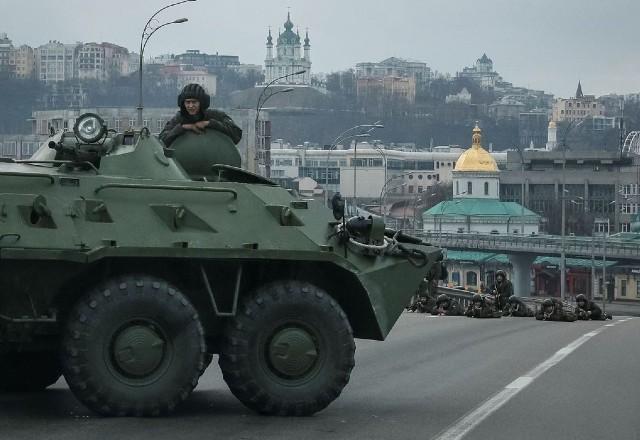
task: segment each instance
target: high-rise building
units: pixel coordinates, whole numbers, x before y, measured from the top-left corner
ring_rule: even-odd
[[[273,39],[269,28],[266,47],[267,53],[265,60],[265,83],[268,83],[279,77],[286,75],[291,75],[279,81],[278,84],[288,84],[311,85],[311,71],[310,40],[307,30],[304,42],[304,53],[301,55],[301,39],[299,31],[293,32],[294,25],[290,18],[290,14],[288,13],[286,22],[284,24],[285,31],[278,34],[275,57],[273,51]],[[304,73],[297,75],[293,74],[304,70]]]

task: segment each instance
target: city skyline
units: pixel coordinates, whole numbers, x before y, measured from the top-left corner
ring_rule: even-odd
[[[348,4],[327,0],[322,6],[332,14],[321,12],[312,2],[275,0],[267,4],[245,0],[230,5],[205,0],[169,8],[158,17],[164,22],[183,17],[190,18],[188,23],[167,27],[154,36],[144,53],[149,56],[199,49],[203,52],[238,55],[242,63],[263,64],[268,26],[276,36],[290,10],[293,23],[303,34],[308,28],[311,40],[313,73],[353,69],[358,62],[378,61],[393,56],[424,61],[432,70],[453,75],[472,63],[484,53],[493,59],[495,68],[504,79],[520,86],[545,90],[559,97],[572,97],[579,79],[588,94],[637,93],[640,88],[635,72],[640,70],[640,60],[630,55],[634,47],[633,18],[640,9],[640,5],[626,0],[616,0],[605,4],[588,4],[575,0],[558,3],[545,0],[530,4],[500,0],[488,0],[480,7],[470,0],[462,0],[453,5],[435,0],[424,2],[404,1],[389,8],[386,3],[357,0]],[[1,0],[3,8],[11,19],[0,25],[0,32],[6,32],[16,45],[25,44],[36,47],[52,40],[70,43],[77,41],[109,41],[137,52],[141,30],[148,17],[157,9],[171,2],[156,0],[140,4],[114,0],[96,15],[80,0],[63,0],[39,5],[40,14],[34,14],[33,8],[13,0]],[[336,51],[335,47],[346,47],[351,50]]]

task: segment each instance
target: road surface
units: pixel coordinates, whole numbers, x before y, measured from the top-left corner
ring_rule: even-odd
[[[532,318],[475,319],[460,317],[434,317],[405,312],[386,342],[357,341],[356,364],[350,383],[339,398],[323,412],[307,418],[261,417],[244,408],[227,390],[215,361],[203,376],[195,392],[170,418],[104,418],[94,415],[77,402],[62,379],[45,393],[7,394],[0,396],[0,439],[102,440],[107,439],[199,440],[308,439],[538,439],[640,439],[640,318],[615,317],[614,321],[562,323],[537,321]]]

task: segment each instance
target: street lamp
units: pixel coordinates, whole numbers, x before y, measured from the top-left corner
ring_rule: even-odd
[[[263,89],[258,98],[256,106],[256,115],[254,128],[255,130],[255,146],[256,150],[253,158],[255,171],[257,172],[258,168],[258,153],[257,149],[259,142],[259,115],[262,108],[267,101],[273,96],[280,93],[288,93],[295,90],[291,87],[275,91],[269,87],[273,85],[279,80],[306,73],[305,69],[299,71],[280,76],[269,82]],[[265,158],[265,177],[270,177],[270,158]],[[268,150],[270,146],[265,145],[263,150]]]
[[[187,2],[194,2],[197,0],[184,0],[170,4],[156,11],[148,20],[143,29],[140,42],[139,67],[139,92],[137,112],[137,122],[138,128],[142,128],[143,122],[143,100],[142,81],[143,59],[144,50],[149,40],[154,33],[163,27],[172,24],[180,24],[188,21],[188,18],[180,18],[160,25],[155,27],[151,24],[154,19],[159,13],[168,8]]]
[[[398,187],[407,185],[404,183],[401,185],[393,188],[389,188],[386,192],[385,189],[386,187],[391,181],[401,177],[412,175],[417,172],[411,171],[413,172],[404,173],[397,175],[395,175],[390,178],[386,180],[381,189],[379,199],[379,203],[382,208],[383,220],[386,220],[386,195],[390,189],[398,188]]]
[[[327,159],[325,165],[325,206],[329,207],[328,196],[328,182],[329,160],[331,151],[335,149],[340,142],[358,137],[370,137],[370,132],[379,127],[384,127],[379,123],[382,121],[378,121],[373,124],[359,124],[344,131],[337,136],[330,145],[327,154]],[[354,135],[350,132],[365,128],[369,128],[365,132]],[[355,193],[355,187],[354,189],[354,195]]]
[[[564,300],[566,295],[566,263],[565,240],[565,223],[566,213],[565,192],[569,192],[566,189],[566,153],[567,147],[566,143],[567,137],[570,131],[578,127],[584,123],[584,119],[574,125],[575,120],[570,121],[563,134],[562,141],[562,150],[563,154],[562,165],[562,183],[561,206],[561,266],[560,295],[562,300]]]

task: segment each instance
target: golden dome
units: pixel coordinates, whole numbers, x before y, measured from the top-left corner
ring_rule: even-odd
[[[487,172],[498,172],[497,164],[494,158],[481,145],[481,130],[476,121],[476,125],[473,131],[472,142],[472,146],[467,150],[461,154],[456,163],[454,171]]]

